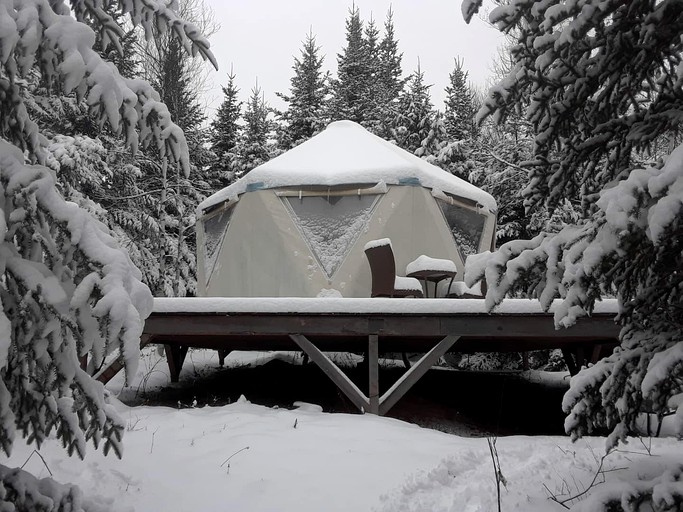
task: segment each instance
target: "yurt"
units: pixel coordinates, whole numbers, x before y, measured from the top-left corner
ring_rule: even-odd
[[[359,125],[349,121],[338,121],[331,124],[318,135],[253,170],[231,185],[214,194],[199,205],[197,214],[198,286],[200,295],[219,297],[314,297],[321,296],[370,297],[371,271],[363,249],[368,241],[386,238],[391,239],[398,274],[402,275],[408,263],[422,255],[454,261],[461,279],[468,254],[490,249],[494,243],[496,204],[491,195],[437,167],[372,134]]]

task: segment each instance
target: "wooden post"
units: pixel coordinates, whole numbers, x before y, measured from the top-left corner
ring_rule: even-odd
[[[601,358],[602,351],[603,347],[602,344],[595,344],[592,349],[592,353],[590,363],[594,364],[598,362]]]
[[[220,349],[216,352],[218,352],[219,362],[219,366],[222,367],[224,366],[225,359],[227,356],[231,351],[229,350]]]
[[[303,335],[295,334],[291,334],[290,337],[323,371],[337,386],[357,407],[363,411],[369,410],[369,400],[351,380],[321,351]]]
[[[179,382],[179,375],[188,350],[188,346],[170,345],[166,344],[165,347],[166,358],[170,374],[171,382]]]
[[[562,348],[562,353],[569,372],[571,376],[577,375],[578,371],[577,363],[575,362],[573,353],[570,349],[566,348]]]
[[[404,366],[406,369],[410,369],[411,368],[411,364],[408,356],[406,352],[402,352],[401,355]]]
[[[584,365],[586,365],[586,352],[584,348],[584,346],[580,345],[576,348],[575,353],[576,359],[577,373],[579,372]]]
[[[379,385],[378,381],[379,377],[378,372],[378,335],[374,334],[369,334],[368,351],[369,375],[369,392],[368,396],[369,400],[369,412],[373,414],[379,414]]]
[[[407,371],[380,399],[379,414],[384,416],[398,401],[453,345],[461,337],[452,335],[444,338]]]

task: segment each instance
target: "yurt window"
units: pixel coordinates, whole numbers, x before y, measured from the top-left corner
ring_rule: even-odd
[[[206,274],[207,281],[208,280],[214,268],[222,241],[229,224],[234,208],[234,207],[224,208],[212,216],[203,220],[204,242],[204,255]]]
[[[331,279],[345,258],[371,218],[373,210],[379,198],[379,194],[356,194],[352,195],[305,195],[281,197],[284,202],[308,245],[327,277]]]
[[[454,239],[464,261],[467,256],[479,252],[480,243],[486,220],[485,216],[480,214],[475,211],[453,203],[439,199],[436,199],[449,226]]]

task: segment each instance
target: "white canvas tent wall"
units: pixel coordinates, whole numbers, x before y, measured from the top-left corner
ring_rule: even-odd
[[[494,238],[496,202],[489,194],[370,133],[356,123],[339,120],[308,141],[253,170],[241,179],[205,200],[198,208],[198,283],[200,296],[268,296],[315,297],[334,289],[345,297],[369,297],[371,281],[370,270],[363,251],[366,241],[382,238],[391,238],[396,260],[397,272],[401,274],[408,263],[422,254],[455,261],[461,278],[467,254],[491,248]]]

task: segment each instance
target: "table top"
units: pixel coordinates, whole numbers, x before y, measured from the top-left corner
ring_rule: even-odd
[[[419,270],[406,275],[410,277],[432,282],[437,282],[447,278],[453,278],[457,273],[457,272],[441,270]]]

